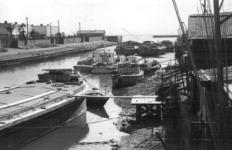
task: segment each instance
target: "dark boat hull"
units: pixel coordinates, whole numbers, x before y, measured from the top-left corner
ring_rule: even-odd
[[[103,97],[99,98],[95,97],[88,97],[87,99],[86,97],[87,106],[95,106],[96,107],[100,106],[104,106],[105,104],[109,98],[107,97]]]
[[[10,150],[17,149],[22,146],[45,135],[59,127],[70,125],[74,125],[79,127],[81,128],[86,126],[86,102],[84,98],[79,98],[78,100],[74,100],[67,104],[54,110],[37,117],[27,121],[21,123],[6,129],[0,131],[0,149],[3,150]]]
[[[128,76],[114,75],[112,76],[112,80],[113,88],[122,88],[130,86],[136,85],[138,81],[139,81],[145,76],[142,74],[140,75]]]

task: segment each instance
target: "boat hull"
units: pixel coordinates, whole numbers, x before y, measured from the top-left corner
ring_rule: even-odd
[[[72,67],[75,69],[73,70],[86,73],[90,73],[93,68],[91,65],[77,65]]]
[[[142,70],[141,73],[133,75],[114,75],[112,76],[112,80],[113,88],[121,88],[135,85],[139,82],[138,81],[142,80],[144,77],[144,73]]]
[[[104,66],[94,66],[91,71],[91,73],[96,74],[110,74],[115,72],[115,68],[114,67]]]
[[[76,65],[75,67],[74,65],[74,70],[77,71],[85,73],[100,74],[111,74],[117,72],[115,67],[111,66],[100,66],[84,65]]]
[[[0,130],[0,149],[7,150],[17,149],[22,146],[45,135],[50,132],[58,128],[63,126],[74,125],[79,127],[82,128],[86,126],[86,102],[85,98],[79,98],[74,100],[74,99],[67,103],[63,106],[57,107],[56,109],[34,118],[21,123],[2,130],[1,132]]]
[[[87,99],[86,97],[87,106],[95,107],[104,106],[107,101],[109,98],[105,97],[98,98],[94,97],[88,97]]]

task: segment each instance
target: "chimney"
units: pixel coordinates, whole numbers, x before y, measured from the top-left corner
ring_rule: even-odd
[[[43,26],[43,24],[40,24],[40,26]]]
[[[7,21],[4,21],[5,24],[7,24]]]

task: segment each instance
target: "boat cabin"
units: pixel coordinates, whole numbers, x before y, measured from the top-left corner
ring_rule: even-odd
[[[144,63],[144,59],[140,56],[132,55],[128,56],[121,56],[120,58],[120,62],[127,63],[136,63],[140,64]]]
[[[108,65],[113,65],[115,61],[115,54],[116,56],[115,52],[111,52],[110,50],[100,50],[93,53],[93,55],[94,61],[98,63],[104,63]]]
[[[79,81],[80,76],[79,73],[73,73],[73,70],[71,69],[44,69],[45,73],[41,74],[38,74],[39,82],[60,82],[64,83],[76,81]]]

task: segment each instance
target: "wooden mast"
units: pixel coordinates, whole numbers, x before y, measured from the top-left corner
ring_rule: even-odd
[[[220,10],[219,6],[219,2],[218,0],[214,0],[214,20],[215,30],[214,34],[216,35],[214,35],[215,41],[215,50],[217,58],[217,67],[218,71],[217,71],[219,87],[223,88],[223,71],[222,67],[223,67],[222,61],[221,42],[221,37],[220,20],[220,14],[219,10]]]

